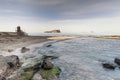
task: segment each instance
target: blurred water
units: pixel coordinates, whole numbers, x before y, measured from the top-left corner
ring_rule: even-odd
[[[62,70],[62,72],[60,76],[60,80],[120,80],[120,71],[119,69],[111,70],[107,70],[103,68],[101,64],[104,62],[110,62],[114,64],[114,58],[116,57],[120,57],[120,40],[110,39],[104,39],[86,38],[78,38],[74,39],[61,41],[55,41],[47,43],[40,47],[38,51],[39,54],[43,54],[56,55],[60,57],[58,58],[60,59],[52,61],[57,65],[60,66]],[[47,47],[45,46],[49,44],[53,44],[52,45],[51,47]]]

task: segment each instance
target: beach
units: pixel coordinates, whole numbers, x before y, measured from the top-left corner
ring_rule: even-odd
[[[24,37],[14,36],[0,36],[0,52],[3,54],[7,52],[11,52],[18,48],[20,48],[34,44],[41,43],[48,41],[55,40],[62,40],[67,39],[76,38],[76,36],[28,36]],[[120,36],[82,36],[85,37],[99,38],[114,39],[120,39]],[[79,37],[78,35],[77,37]]]
[[[39,63],[40,65],[42,58],[42,56],[45,54],[40,54],[34,50],[38,50],[42,43],[42,45],[43,45],[52,41],[54,42],[55,41],[64,40],[74,38],[76,37],[70,36],[0,36],[0,62],[1,66],[0,73],[0,80],[4,80],[2,79],[4,78],[8,80],[10,79],[11,80],[29,80],[25,78],[27,77],[25,76],[24,75],[24,79],[20,79],[22,74],[26,72],[22,71],[23,69],[25,69],[33,67],[37,64]],[[14,69],[18,64],[22,66],[18,69],[19,68]],[[20,77],[19,79],[16,79],[16,77]],[[45,45],[49,47],[49,43],[48,45]],[[13,66],[14,64],[14,67],[11,67],[11,65]],[[24,48],[24,52],[22,51]],[[20,73],[19,76],[18,75],[18,73]],[[3,75],[6,74],[7,76]],[[20,72],[18,71],[20,70]],[[21,70],[22,72],[21,74]],[[12,79],[11,77],[12,75]],[[15,77],[13,77],[14,75]],[[39,68],[39,65],[38,66]],[[34,70],[33,71],[34,73]]]
[[[1,36],[0,39],[0,51],[2,56],[0,56],[0,64],[1,69],[0,70],[0,74],[2,74],[3,70],[7,70],[5,71],[6,75],[7,73],[6,80],[53,80],[79,80],[81,77],[81,80],[107,80],[116,80],[120,79],[119,75],[119,71],[117,66],[114,62],[114,59],[119,56],[119,51],[120,53],[119,46],[119,42],[120,42],[119,38],[117,38],[113,36],[104,36],[106,37],[100,36],[26,36],[22,37],[18,36]],[[52,75],[52,79],[48,79],[48,76],[44,78],[44,75],[40,74],[40,72],[37,68],[37,72],[35,71],[36,69],[36,64],[38,69],[43,57],[43,56],[47,56],[47,58],[51,57],[50,58],[47,63],[50,65],[54,65],[55,67],[56,68],[52,67],[53,71],[57,71],[53,77]],[[113,70],[108,73],[102,66],[103,62],[104,64],[105,62],[114,64],[115,66],[115,70]],[[20,67],[18,68],[13,67],[13,65],[16,66],[19,64]],[[4,78],[0,76],[0,80]],[[97,75],[96,72],[101,72]],[[8,60],[7,64],[6,65],[6,60]],[[56,58],[53,61],[52,59]],[[96,64],[97,68],[95,66]],[[21,75],[24,74],[24,76]]]
[[[18,48],[20,48],[34,44],[40,43],[48,41],[47,37],[48,38],[47,36],[29,36],[25,37],[13,36],[12,37],[8,36],[0,36],[0,52],[3,54],[7,52],[11,52]]]

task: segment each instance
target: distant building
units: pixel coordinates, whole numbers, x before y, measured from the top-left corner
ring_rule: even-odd
[[[17,28],[16,32],[0,32],[0,36],[27,36],[27,34],[21,30],[20,26],[17,26]]]
[[[61,33],[61,31],[57,29],[49,31],[47,31],[43,32],[46,33]]]
[[[16,32],[18,36],[27,36],[27,32],[26,34],[24,31],[22,31],[20,26],[17,26],[17,28]]]

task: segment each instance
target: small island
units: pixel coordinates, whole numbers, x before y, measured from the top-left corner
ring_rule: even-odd
[[[62,32],[58,29],[55,29],[50,31],[46,31],[43,33],[60,33]]]

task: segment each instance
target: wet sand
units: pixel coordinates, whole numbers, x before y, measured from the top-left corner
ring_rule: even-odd
[[[47,39],[49,37],[45,36],[38,36],[40,37],[36,36],[32,36],[24,37],[20,37],[14,36],[12,37],[8,36],[10,37],[6,36],[8,37],[3,36],[5,37],[1,36],[0,37],[0,53],[5,54],[3,53],[10,52],[11,52],[18,48],[24,47],[27,46],[34,44],[41,43],[46,41],[50,41],[51,40]]]
[[[15,50],[15,49],[25,47],[33,44],[42,43],[47,41],[56,40],[67,39],[74,38],[76,37],[68,36],[29,36],[25,37],[11,36],[0,36],[0,54],[8,53],[9,51],[9,53]]]

